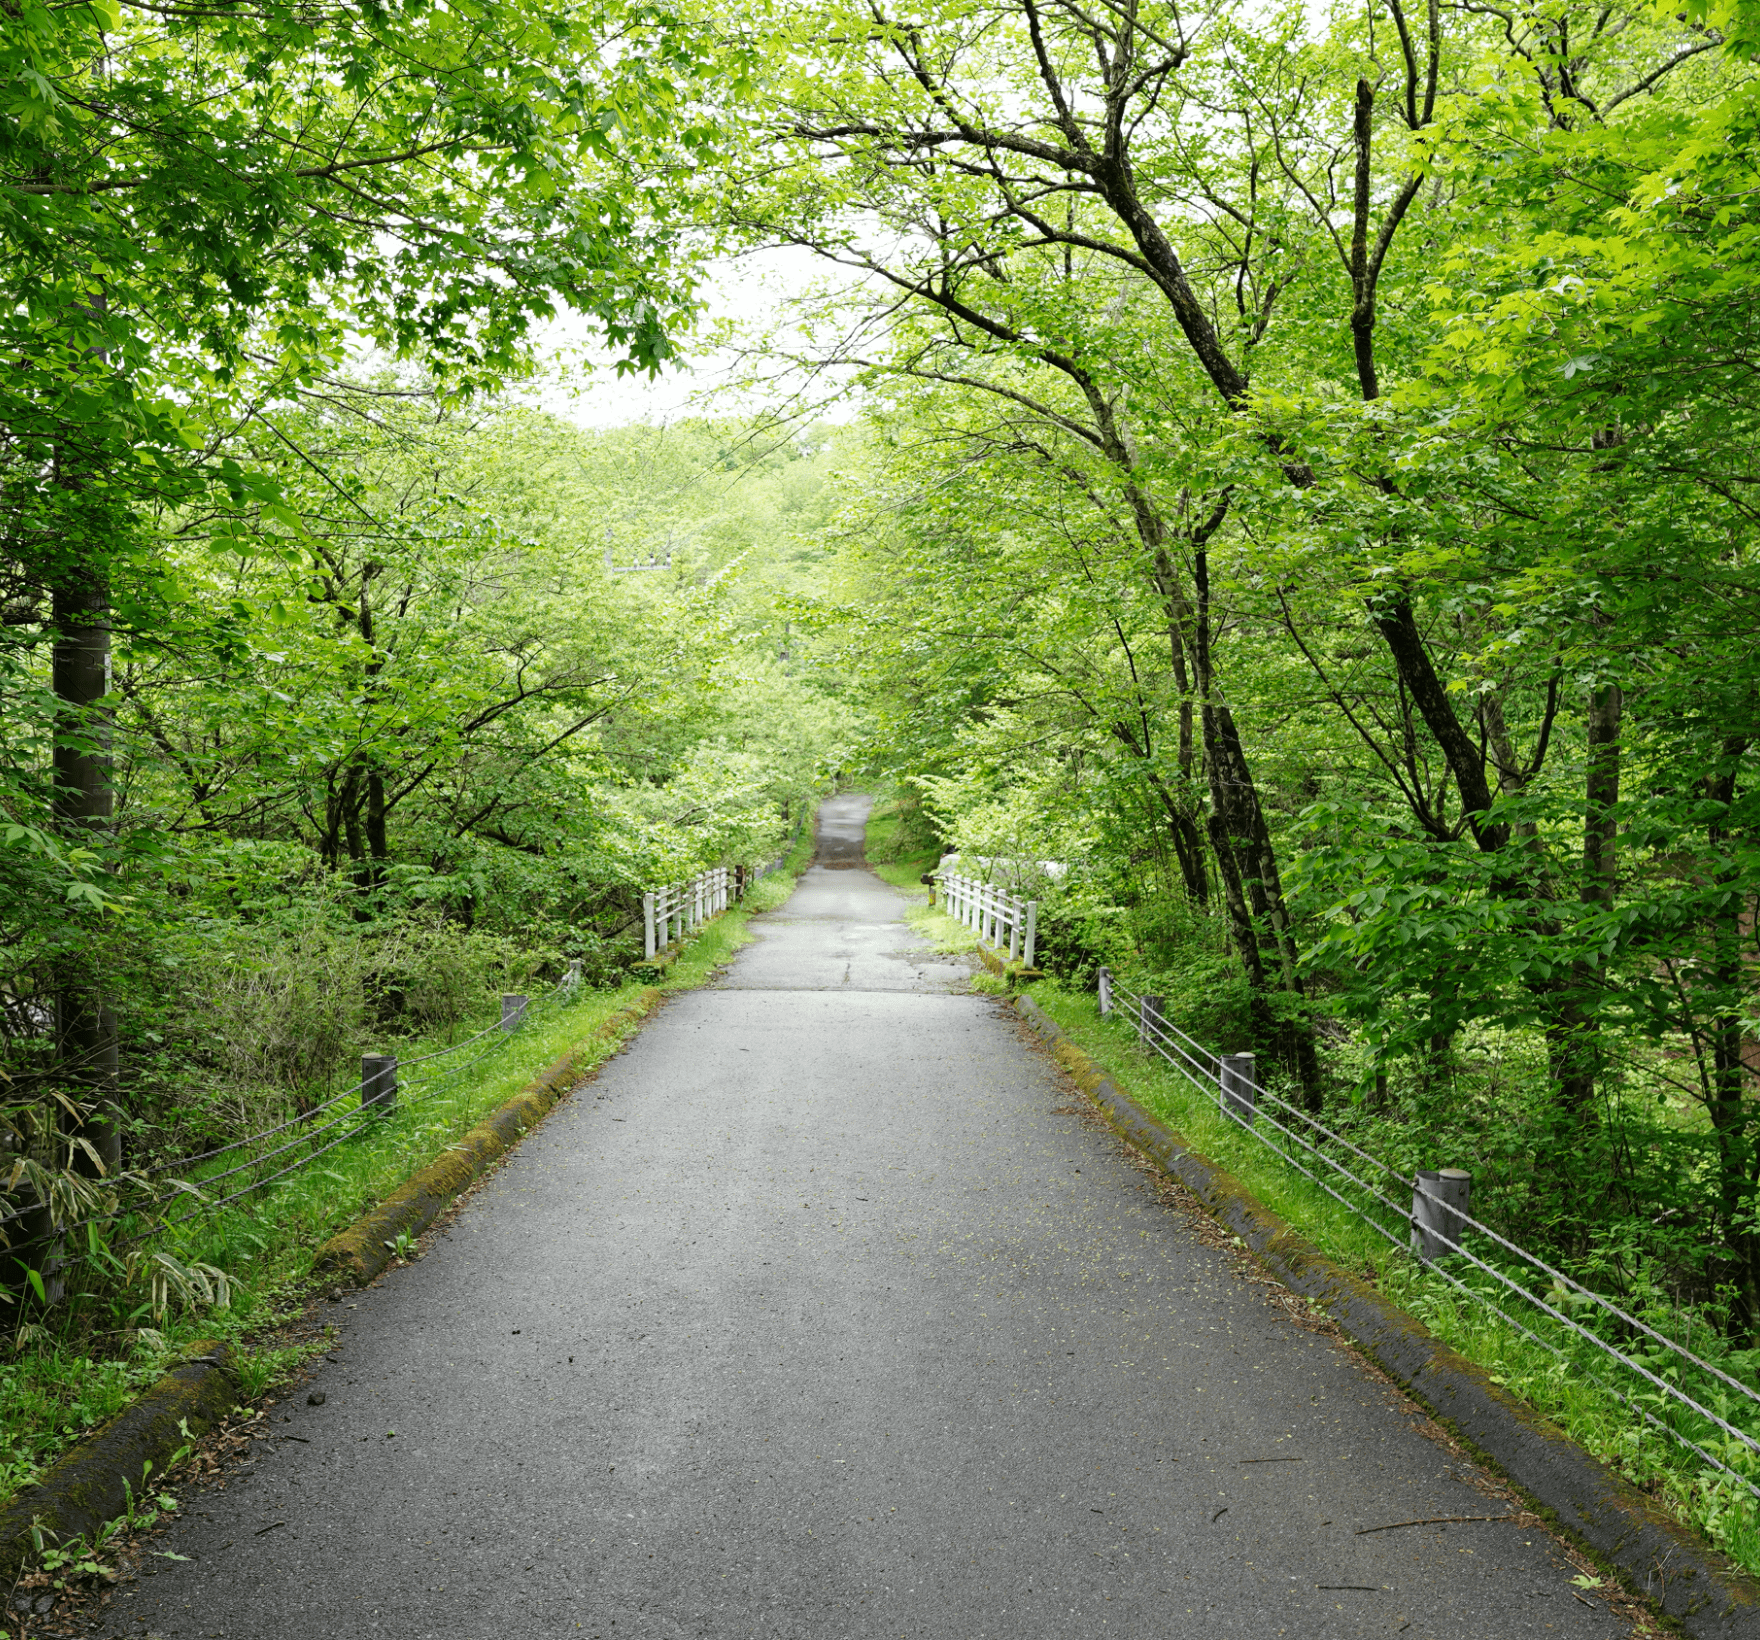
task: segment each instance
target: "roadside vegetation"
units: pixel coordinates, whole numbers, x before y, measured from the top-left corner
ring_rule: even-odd
[[[806,55],[741,207],[749,233],[784,233],[869,276],[818,298],[790,347],[860,384],[867,420],[843,472],[839,582],[821,621],[864,686],[872,762],[965,870],[1039,899],[1038,966],[1074,992],[1108,967],[1214,1052],[1254,1052],[1264,1084],[1396,1168],[1466,1167],[1481,1219],[1749,1384],[1760,1386],[1760,570],[1754,547],[1756,267],[1747,248],[1760,104],[1752,7],[1483,15],[1382,1],[1331,10],[1091,13],[999,2],[912,15],[909,31],[822,27],[842,45]],[[1657,1482],[1722,1542],[1753,1544],[1759,1513],[1760,1417],[1732,1394],[1731,1483]]]
[[[1510,1392],[1524,1399],[1602,1461],[1699,1530],[1748,1570],[1760,1575],[1760,1537],[1740,1486],[1707,1470],[1692,1453],[1636,1422],[1627,1406],[1607,1387],[1604,1361],[1561,1328],[1540,1326],[1553,1348],[1546,1347],[1397,1247],[1221,1112],[1216,1099],[1142,1046],[1122,1012],[1102,1020],[1093,997],[1044,980],[1032,987],[1033,998],[1073,1041],[1149,1112],[1167,1122],[1198,1153],[1232,1173],[1252,1194],[1340,1266],[1375,1286]],[[1452,1272],[1494,1303],[1508,1303],[1494,1285],[1468,1269]],[[1727,1368],[1731,1359],[1715,1338],[1700,1337],[1697,1343]],[[1725,1440],[1716,1449],[1726,1458],[1739,1448]],[[1726,1399],[1719,1409],[1728,1417],[1733,1410]],[[1547,1295],[1571,1308],[1563,1294]]]
[[[929,892],[921,879],[935,870],[942,853],[940,843],[916,798],[895,793],[877,799],[867,822],[865,848],[867,863],[882,879],[914,898],[926,901]]]
[[[905,18],[838,0],[739,11],[587,0],[544,16],[514,6],[186,9],[121,3],[9,12],[0,164],[0,1109],[13,1228],[0,1275],[15,1350],[104,1332],[108,1360],[220,1296],[200,1259],[158,1284],[93,1230],[129,1177],[311,1111],[370,1051],[466,1034],[499,992],[626,984],[644,886],[773,857],[836,772],[866,768],[893,794],[874,831],[878,864],[903,887],[942,849],[1040,899],[1039,966],[1073,992],[1109,965],[1215,1050],[1253,1050],[1266,1083],[1400,1167],[1467,1165],[1485,1218],[1760,1383],[1760,566],[1756,559],[1760,9],[1752,0],[1500,12],[1379,0],[1322,8],[927,4]],[[590,432],[532,406],[566,312],[600,369],[658,372],[694,342],[707,257],[816,254],[829,276],[734,342],[729,409],[672,425]],[[1730,1543],[1760,1529],[1752,1495],[1715,1528]],[[1728,1461],[1760,1487],[1760,1457],[1738,1439]]]
[[[276,1344],[279,1325],[335,1279],[312,1276],[312,1257],[321,1244],[429,1162],[566,1052],[585,1073],[611,1055],[663,996],[702,984],[745,943],[748,917],[779,906],[812,856],[809,829],[779,868],[685,944],[657,986],[635,981],[537,998],[516,1032],[492,1031],[482,1043],[415,1071],[391,1112],[286,1179],[215,1211],[173,1212],[183,1222],[162,1230],[144,1216],[123,1221],[120,1238],[139,1232],[148,1251],[170,1255],[180,1268],[208,1272],[208,1302],[185,1290],[148,1326],[140,1295],[118,1282],[107,1290],[108,1314],[97,1301],[41,1327],[28,1347],[0,1362],[0,1425],[7,1443],[0,1461],[0,1504],[36,1477],[58,1454],[124,1407],[196,1341],[222,1337],[236,1345],[245,1401],[253,1401],[302,1359],[300,1347]],[[448,1045],[443,1037],[404,1044],[410,1059]],[[188,1173],[195,1185],[227,1164],[223,1159]],[[492,1012],[467,1021],[472,1028],[493,1027],[498,1016]],[[399,1258],[415,1258],[414,1246],[398,1249]]]

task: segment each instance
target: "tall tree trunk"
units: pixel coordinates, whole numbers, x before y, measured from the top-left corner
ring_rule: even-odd
[[[76,539],[51,588],[54,640],[50,675],[59,708],[53,758],[53,817],[58,830],[75,846],[99,846],[114,817],[110,719],[104,703],[110,688],[111,648],[108,587],[92,542]],[[56,962],[55,1005],[59,1055],[85,1116],[66,1121],[76,1168],[92,1174],[115,1174],[122,1160],[116,1022],[104,1002],[100,978],[91,948],[64,953]],[[102,527],[102,521],[82,517],[79,536]]]
[[[1707,1106],[1718,1148],[1718,1186],[1724,1229],[1723,1261],[1727,1279],[1736,1293],[1738,1321],[1750,1347],[1760,1343],[1760,1231],[1756,1227],[1756,1207],[1760,1192],[1760,1103],[1749,1097],[1752,1074],[1744,1058],[1744,1001],[1752,983],[1743,934],[1747,908],[1739,895],[1731,894],[1729,904],[1708,919],[1708,974],[1715,1007],[1711,1024]],[[1720,746],[1722,768],[1704,782],[1704,794],[1714,806],[1706,837],[1718,877],[1726,880],[1735,874],[1718,858],[1727,846],[1726,814],[1736,792],[1736,769],[1750,742],[1740,737],[1725,739]]]
[[[1230,925],[1231,939],[1255,990],[1261,991],[1267,986],[1267,978],[1257,936],[1243,886],[1241,873],[1229,832],[1219,813],[1213,810],[1207,818],[1207,830],[1216,859]]]
[[[378,767],[374,766],[368,770],[366,786],[366,836],[370,863],[369,868],[373,888],[383,887],[388,851],[384,775]]]
[[[1193,553],[1195,593],[1189,626],[1205,764],[1212,803],[1211,836],[1225,835],[1236,880],[1230,891],[1243,894],[1251,917],[1241,950],[1253,952],[1249,970],[1261,992],[1270,989],[1270,971],[1274,969],[1283,989],[1300,999],[1305,991],[1296,965],[1297,952],[1275,852],[1251,770],[1230,712],[1216,683],[1212,653],[1207,550],[1199,543]],[[1317,1052],[1310,1024],[1299,1018],[1278,1023],[1277,1034],[1300,1084],[1304,1106],[1318,1112],[1323,1098]],[[1229,870],[1219,848],[1217,857],[1226,877]]]
[[[1723,1264],[1725,1277],[1736,1294],[1737,1319],[1748,1348],[1760,1343],[1760,1234],[1753,1229],[1760,1173],[1754,1102],[1746,1097],[1751,1075],[1742,1054],[1743,1021],[1739,1013],[1720,1014],[1711,1025],[1711,1097],[1708,1110],[1717,1144],[1719,1201],[1724,1227]],[[1740,964],[1718,965],[1721,987],[1740,985]]]
[[[357,863],[357,881],[370,894],[383,886],[388,853],[384,775],[375,758],[365,766],[365,855],[350,846]],[[360,636],[371,652],[366,667],[365,706],[371,713],[380,703],[379,682],[385,660],[376,646],[372,608],[369,595],[370,582],[379,570],[377,565],[369,565],[362,570],[358,620]]]
[[[1620,736],[1624,699],[1618,684],[1607,684],[1590,692],[1586,715],[1585,820],[1578,900],[1584,907],[1610,906],[1615,898],[1617,877],[1617,805],[1620,780]],[[1548,1032],[1549,1066],[1557,1084],[1561,1104],[1581,1121],[1595,1121],[1595,1091],[1604,1066],[1599,1031],[1582,1002],[1598,985],[1595,966],[1585,958],[1573,963],[1570,993],[1561,1003]]]
[[[1194,794],[1198,778],[1193,686],[1183,622],[1190,605],[1182,596],[1179,582],[1165,548],[1157,544],[1155,552],[1155,580],[1166,611],[1170,662],[1179,696],[1177,753],[1181,794]],[[1198,905],[1207,907],[1209,896],[1208,874],[1204,864],[1203,835],[1198,826],[1198,804],[1189,802],[1178,805],[1168,802],[1188,894]],[[1149,509],[1145,497],[1134,497],[1139,535],[1149,534],[1159,543],[1162,533],[1158,514],[1150,530],[1144,515]]]

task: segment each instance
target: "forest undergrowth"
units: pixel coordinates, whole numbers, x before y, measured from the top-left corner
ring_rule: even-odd
[[[199,1340],[223,1338],[236,1346],[245,1401],[253,1401],[300,1363],[301,1349],[272,1343],[282,1323],[334,1280],[310,1271],[316,1249],[568,1052],[585,1076],[639,1027],[649,1001],[702,984],[748,940],[748,918],[782,904],[811,857],[811,836],[799,839],[782,866],[689,940],[656,986],[637,979],[540,997],[516,1032],[493,1030],[483,1044],[414,1072],[393,1111],[283,1180],[218,1210],[189,1209],[181,1225],[158,1229],[152,1219],[124,1219],[105,1245],[109,1250],[141,1231],[146,1252],[169,1254],[181,1268],[208,1271],[209,1302],[173,1302],[156,1317],[141,1293],[118,1281],[96,1282],[86,1300],[59,1307],[26,1328],[9,1358],[0,1361],[0,1425],[6,1444],[0,1466],[0,1503],[41,1475],[59,1454],[114,1415]],[[480,1006],[446,1033],[399,1044],[406,1060],[498,1022],[498,998],[491,1009]],[[224,1158],[185,1175],[196,1188],[227,1164]]]

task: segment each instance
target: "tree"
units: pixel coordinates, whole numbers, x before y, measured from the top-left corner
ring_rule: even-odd
[[[692,34],[657,8],[572,8],[534,21],[505,4],[436,8],[418,2],[362,11],[271,0],[262,5],[22,5],[0,22],[10,98],[0,126],[0,244],[7,252],[1,342],[14,366],[0,383],[0,462],[10,616],[52,638],[58,701],[53,818],[74,847],[103,849],[111,821],[109,649],[115,621],[142,632],[171,620],[141,514],[212,492],[230,506],[277,503],[272,489],[195,436],[197,404],[224,400],[238,418],[313,385],[352,340],[423,358],[453,392],[480,390],[522,370],[533,324],[566,307],[594,315],[634,366],[651,367],[667,353],[666,327],[688,308],[689,285],[672,267],[673,235],[651,215],[650,169],[696,136],[673,120],[679,89],[701,65]],[[99,1098],[113,1097],[114,1048],[99,981],[75,947],[65,955],[58,1007],[69,1060]],[[114,1168],[115,1135],[94,1128],[91,1162]],[[616,48],[634,30],[643,50]]]

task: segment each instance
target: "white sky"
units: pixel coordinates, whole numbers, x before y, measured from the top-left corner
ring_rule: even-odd
[[[578,364],[536,395],[544,408],[584,427],[603,428],[645,420],[662,423],[693,415],[733,415],[757,409],[774,395],[753,396],[738,389],[741,362],[736,346],[714,346],[713,333],[719,323],[735,325],[749,347],[765,329],[789,325],[789,299],[839,274],[830,264],[800,248],[780,248],[711,263],[704,285],[705,309],[693,336],[685,340],[686,358],[654,381],[642,376],[617,376],[608,364],[590,370]],[[550,344],[578,355],[593,331],[586,322],[573,316],[551,327]],[[844,404],[815,419],[844,420],[853,412]]]

